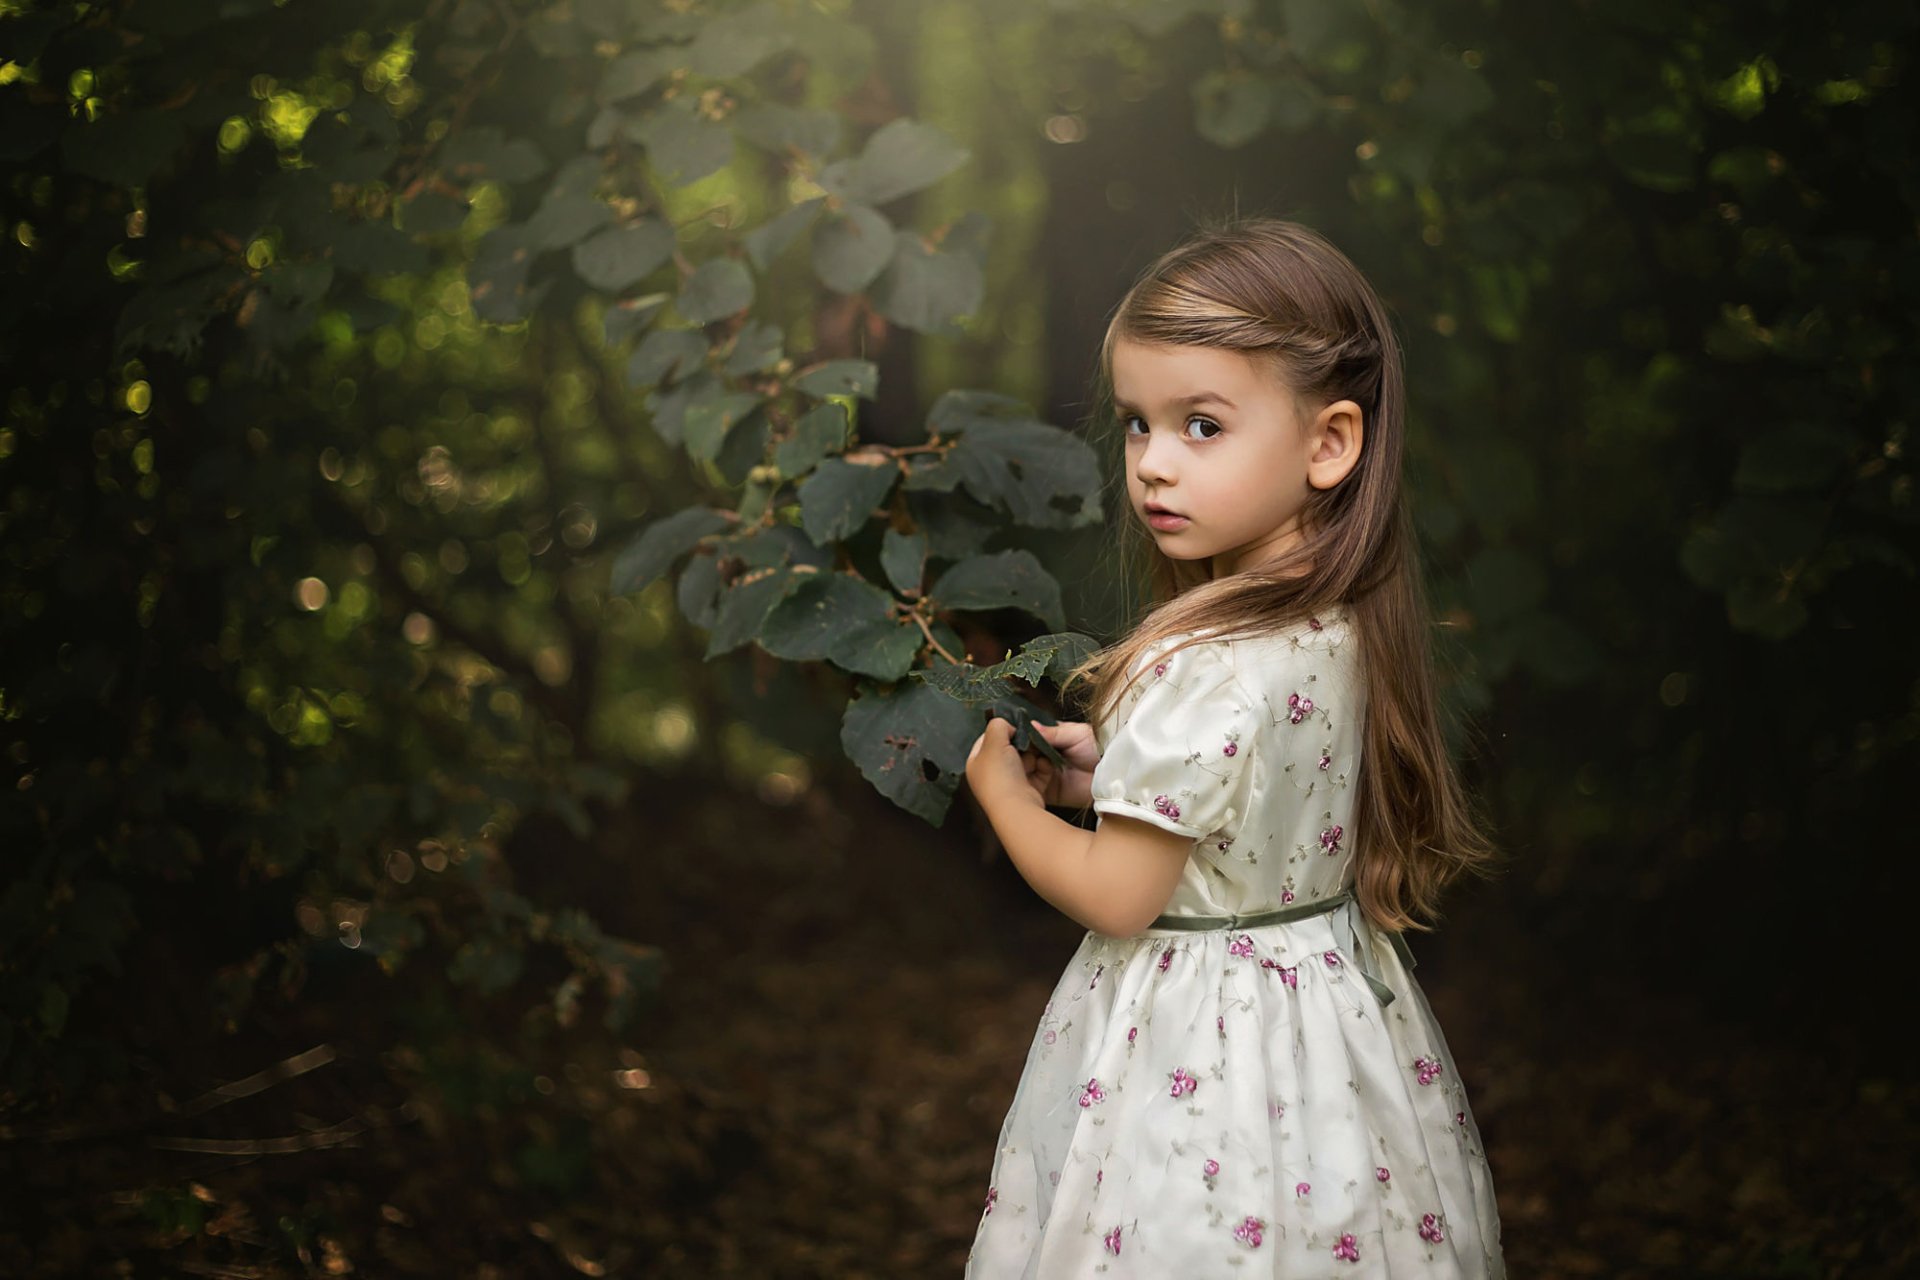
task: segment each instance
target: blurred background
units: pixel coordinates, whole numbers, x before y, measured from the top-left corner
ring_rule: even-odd
[[[958,1276],[1033,1025],[1081,931],[1027,889],[962,791],[936,826],[879,795],[840,746],[849,675],[744,644],[709,660],[699,605],[672,575],[616,591],[614,561],[668,513],[742,501],[745,465],[679,449],[687,403],[632,358],[665,316],[768,353],[713,378],[857,357],[878,367],[855,439],[911,448],[940,394],[971,387],[1014,397],[1113,461],[1111,428],[1087,419],[1097,337],[1132,274],[1204,219],[1240,211],[1302,219],[1338,243],[1380,288],[1404,336],[1412,406],[1409,469],[1458,753],[1509,860],[1498,880],[1461,886],[1415,953],[1487,1138],[1515,1277],[1804,1277],[1912,1275],[1918,1091],[1903,1038],[1920,690],[1912,424],[1920,405],[1920,199],[1911,5],[1625,0],[1551,7],[1436,0],[223,0],[0,0],[0,1005],[0,1270],[10,1275]],[[1071,628],[1111,639],[1139,599],[1110,557],[1122,502],[1076,528],[982,527],[991,547],[1029,549],[1062,584]],[[845,190],[852,156],[899,249],[857,285],[783,216]],[[748,291],[697,315],[686,279],[745,251]],[[900,118],[932,128],[887,173],[869,140]],[[969,645],[1018,642],[997,613],[970,621]]]

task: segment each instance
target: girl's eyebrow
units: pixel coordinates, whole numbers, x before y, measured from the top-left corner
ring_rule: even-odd
[[[1167,403],[1172,406],[1195,406],[1205,403],[1215,403],[1232,410],[1237,410],[1237,406],[1225,397],[1211,391],[1203,391],[1190,395],[1171,399]],[[1138,406],[1116,396],[1114,402],[1116,407],[1137,412]]]

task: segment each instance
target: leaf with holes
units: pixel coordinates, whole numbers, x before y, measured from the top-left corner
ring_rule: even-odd
[[[983,717],[921,681],[898,682],[889,691],[865,690],[848,706],[842,722],[841,744],[865,777],[885,796],[935,826],[943,820],[965,768],[966,758],[982,727]]]

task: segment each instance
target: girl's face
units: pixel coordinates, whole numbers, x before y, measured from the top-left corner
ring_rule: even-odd
[[[1208,347],[1148,345],[1120,337],[1112,348],[1111,373],[1117,414],[1126,438],[1127,486],[1132,507],[1165,555],[1178,560],[1210,559],[1213,578],[1249,569],[1292,546],[1299,538],[1299,514],[1312,490],[1338,484],[1358,461],[1363,426],[1361,408],[1350,399],[1332,402],[1306,422],[1278,377],[1239,352]]]

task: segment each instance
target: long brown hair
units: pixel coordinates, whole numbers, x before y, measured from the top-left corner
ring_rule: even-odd
[[[1095,399],[1103,420],[1112,421],[1112,345],[1121,338],[1152,345],[1188,345],[1236,351],[1277,371],[1307,415],[1338,399],[1353,399],[1363,410],[1362,452],[1352,471],[1333,488],[1312,490],[1300,515],[1301,537],[1293,548],[1250,570],[1214,579],[1208,558],[1181,562],[1162,553],[1132,514],[1120,476],[1128,549],[1146,560],[1156,605],[1127,636],[1091,656],[1064,682],[1089,681],[1089,718],[1099,720],[1112,708],[1148,647],[1185,633],[1263,635],[1281,632],[1323,610],[1344,609],[1361,650],[1367,699],[1358,787],[1355,889],[1363,909],[1382,929],[1429,929],[1445,885],[1464,871],[1489,876],[1498,855],[1471,806],[1450,759],[1437,702],[1427,606],[1414,529],[1401,493],[1406,401],[1401,350],[1381,299],[1351,261],[1319,234],[1294,222],[1251,216],[1213,224],[1150,264],[1117,304],[1101,347]]]

